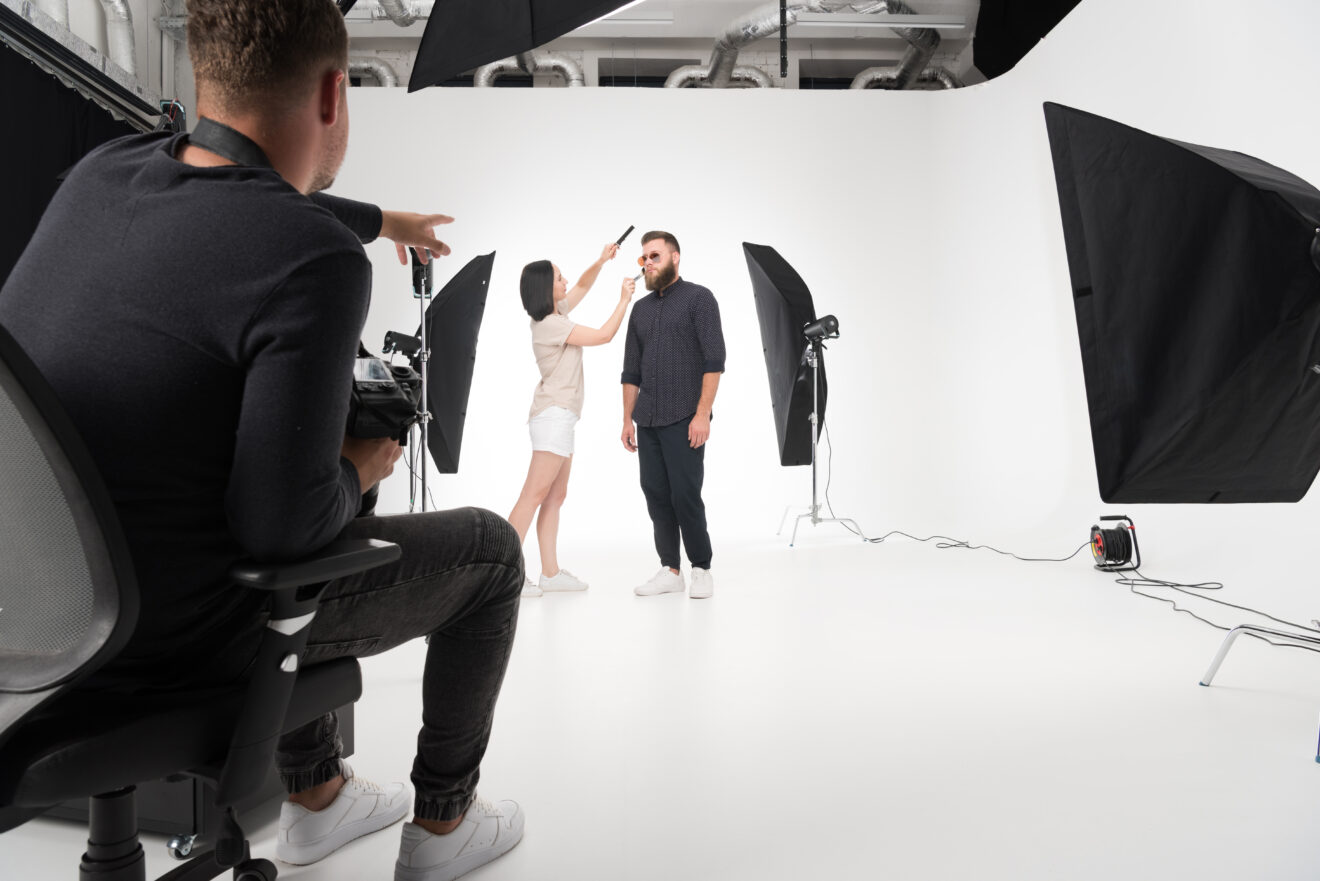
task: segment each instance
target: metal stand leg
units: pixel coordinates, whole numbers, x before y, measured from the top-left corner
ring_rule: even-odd
[[[1229,650],[1239,635],[1244,632],[1248,632],[1273,636],[1299,642],[1320,645],[1320,636],[1310,636],[1302,634],[1281,631],[1249,624],[1245,624],[1234,628],[1227,633],[1208,669],[1199,684],[1208,688]]]
[[[829,522],[852,525],[854,531],[864,540],[861,529],[855,521],[849,518],[821,517],[817,491],[817,479],[818,413],[818,392],[819,388],[817,343],[809,343],[803,357],[812,371],[813,387],[813,410],[809,418],[812,425],[812,503],[808,512],[797,517],[790,543],[790,547],[794,546],[798,527],[803,519],[809,519],[812,525]],[[784,511],[786,519],[788,509]]]

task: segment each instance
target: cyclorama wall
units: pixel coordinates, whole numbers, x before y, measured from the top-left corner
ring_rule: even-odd
[[[843,335],[828,348],[833,509],[875,535],[897,528],[922,535],[939,532],[1032,555],[1061,556],[1078,547],[1101,512],[1133,515],[1156,574],[1189,580],[1240,573],[1258,591],[1263,560],[1305,566],[1296,544],[1319,519],[1314,495],[1295,506],[1103,506],[1098,497],[1078,344],[1042,102],[1058,101],[1164,136],[1248,152],[1320,185],[1319,126],[1308,108],[1320,64],[1307,35],[1320,32],[1320,6],[1281,0],[1254,5],[1248,23],[1230,0],[1148,3],[1137,0],[1086,0],[1014,70],[991,83],[943,93],[647,90],[353,90],[349,155],[334,192],[406,210],[449,212],[458,219],[441,233],[455,253],[441,263],[436,289],[469,257],[498,251],[478,354],[459,475],[430,480],[439,506],[475,504],[507,514],[521,487],[529,457],[525,420],[537,374],[518,294],[519,271],[528,261],[549,257],[572,279],[629,225],[671,230],[683,244],[683,277],[712,288],[720,302],[729,353],[707,455],[706,501],[715,543],[737,537],[772,537],[785,507],[810,501],[810,469],[779,467],[756,313],[740,243],[766,243],[778,249],[809,283],[819,314],[836,313]],[[569,541],[650,534],[634,460],[619,443],[622,335],[586,355],[586,401],[561,534]],[[365,341],[376,350],[386,330],[412,330],[418,324],[407,273],[386,244],[368,248],[378,271]],[[573,318],[594,327],[609,314],[641,244],[635,233]],[[381,511],[406,509],[406,479],[401,468],[384,488]],[[818,531],[799,544],[840,540]]]

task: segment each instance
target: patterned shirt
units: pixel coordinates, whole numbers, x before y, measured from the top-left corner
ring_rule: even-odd
[[[704,374],[724,372],[725,347],[717,301],[709,289],[680,279],[661,291],[651,293],[635,303],[628,325],[621,382],[640,387],[632,417],[637,426],[660,427],[675,423],[694,415],[700,399]]]

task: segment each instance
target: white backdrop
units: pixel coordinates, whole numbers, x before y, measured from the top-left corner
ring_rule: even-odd
[[[530,453],[524,423],[537,375],[516,283],[523,264],[551,258],[571,280],[627,225],[671,230],[683,245],[683,276],[713,289],[720,303],[729,353],[707,457],[707,503],[714,542],[773,534],[786,505],[804,506],[810,497],[810,469],[779,467],[758,327],[741,242],[772,244],[812,288],[818,314],[837,314],[843,335],[828,348],[834,508],[876,535],[892,528],[949,534],[1037,555],[1064,555],[1085,540],[1096,514],[1112,512],[1098,498],[1080,359],[1042,101],[1058,101],[1167,137],[1246,152],[1320,183],[1312,84],[1320,80],[1320,7],[1305,0],[1268,0],[1245,9],[1230,0],[1085,0],[1014,72],[983,85],[943,93],[645,90],[621,89],[352,91],[350,152],[335,192],[399,209],[450,212],[458,220],[441,234],[455,252],[440,264],[436,289],[473,254],[498,251],[478,354],[459,475],[431,478],[439,505],[477,504],[507,514],[522,483]],[[1155,573],[1173,578],[1251,577],[1251,598],[1293,615],[1315,614],[1288,574],[1308,564],[1306,543],[1318,510],[1311,499],[1297,506],[1131,506]],[[622,333],[610,346],[588,351],[586,401],[562,533],[567,542],[649,534],[634,459],[619,446]],[[417,324],[407,271],[383,242],[368,248],[378,270],[366,341],[378,349],[385,330],[412,330]],[[605,319],[640,247],[636,232],[573,318],[594,326]],[[381,510],[404,510],[406,478],[397,473],[385,488]]]

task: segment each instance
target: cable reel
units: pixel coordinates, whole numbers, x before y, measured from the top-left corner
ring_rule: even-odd
[[[1106,528],[1100,525],[1093,525],[1091,529],[1091,549],[1096,568],[1105,571],[1134,571],[1140,567],[1140,553],[1134,526],[1132,520],[1125,515],[1100,516],[1101,525],[1107,522],[1116,523],[1116,527]]]

